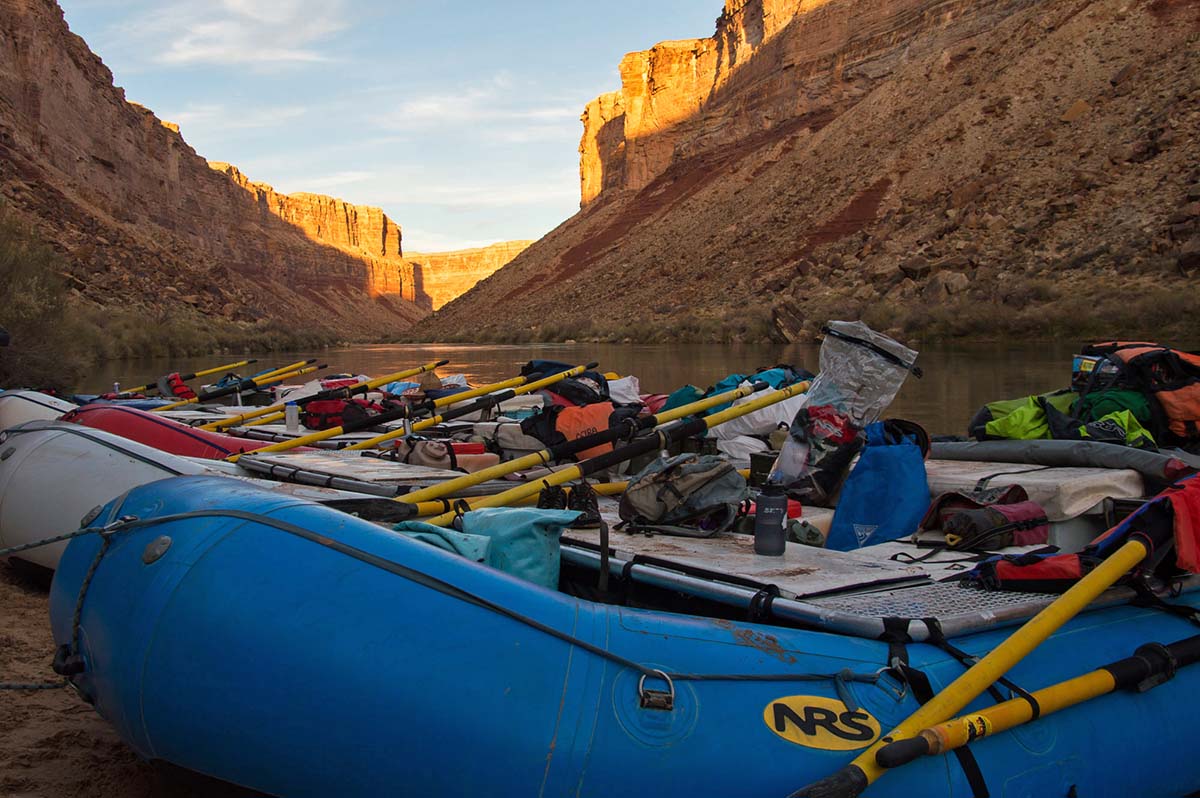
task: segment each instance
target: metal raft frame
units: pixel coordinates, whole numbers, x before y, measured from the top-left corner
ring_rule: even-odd
[[[954,583],[936,582],[902,588],[822,596],[803,600],[774,596],[770,585],[750,586],[693,575],[660,561],[642,562],[609,555],[609,569],[636,582],[750,611],[757,610],[773,618],[813,629],[875,640],[885,633],[885,618],[908,623],[907,630],[913,642],[924,642],[937,637],[922,618],[936,618],[945,637],[950,638],[1018,624],[1030,618],[1059,597],[1054,594],[975,590]],[[563,561],[595,570],[600,568],[600,551],[564,542],[562,553]],[[1137,594],[1130,588],[1112,588],[1089,606],[1091,610],[1128,603]],[[1183,579],[1182,592],[1187,593],[1200,589],[1200,576]],[[764,591],[773,596],[769,601],[762,601]]]

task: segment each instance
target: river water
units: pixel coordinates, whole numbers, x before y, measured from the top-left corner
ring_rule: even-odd
[[[762,366],[788,363],[818,371],[819,345],[599,344],[456,345],[388,344],[364,345],[311,352],[246,353],[245,357],[259,357],[259,364],[239,370],[242,374],[311,357],[331,366],[323,373],[350,372],[375,376],[446,358],[452,362],[438,371],[443,375],[462,373],[475,385],[498,381],[516,375],[521,365],[535,357],[574,363],[599,362],[601,370],[638,375],[643,392],[667,393],[688,382],[705,388],[732,372],[749,373]],[[934,434],[964,434],[968,419],[987,401],[1039,393],[1068,385],[1075,342],[1015,343],[936,344],[922,349],[918,362],[925,372],[922,380],[910,376],[886,416],[916,420]],[[163,359],[113,361],[102,365],[79,390],[90,392],[108,391],[116,380],[127,386],[150,382],[170,370],[193,371],[242,359],[237,353],[174,363]]]

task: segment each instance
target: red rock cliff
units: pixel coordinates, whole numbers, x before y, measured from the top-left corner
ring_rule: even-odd
[[[99,304],[140,305],[168,309],[178,302],[241,322],[265,318],[320,327],[340,336],[368,338],[395,334],[426,314],[416,305],[411,266],[402,259],[400,228],[380,211],[317,195],[280,195],[266,186],[250,182],[230,166],[213,168],[184,141],[176,126],[160,121],[150,110],[126,101],[108,69],[68,27],[54,0],[0,0],[0,194],[20,213],[34,222],[43,237],[69,256],[72,283],[83,296]]]

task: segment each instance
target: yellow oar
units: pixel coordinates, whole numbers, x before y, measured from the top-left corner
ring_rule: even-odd
[[[199,392],[197,396],[189,400],[185,400],[169,405],[153,408],[151,412],[160,412],[188,404],[206,401],[209,399],[228,395],[234,391],[226,390],[231,386],[226,386],[222,388],[218,388],[208,392]],[[308,359],[283,366],[243,380],[245,382],[251,379],[261,381],[280,375],[291,377],[293,372],[316,362],[316,359]]]
[[[992,736],[1061,710],[1116,691],[1148,689],[1171,678],[1177,669],[1200,662],[1200,634],[1165,646],[1153,643],[1140,647],[1134,655],[1069,680],[1032,692],[1030,698],[1018,697],[923,730],[914,737],[889,743],[880,749],[876,758],[880,765],[889,769],[901,766],[924,756],[947,753],[987,736]]]
[[[403,407],[351,423],[272,444],[254,451],[255,455],[285,451],[298,447],[316,443],[351,432],[399,419],[410,418],[414,412],[421,412],[422,408]],[[461,402],[467,398],[478,397],[483,393],[489,393],[527,382],[527,378],[521,377],[434,400],[432,403],[426,403],[426,407],[438,407]],[[412,428],[426,428],[440,422],[444,418],[436,416],[432,419],[425,419]],[[371,441],[409,434],[402,429],[371,439]],[[236,462],[243,455],[235,454],[225,458],[230,462]],[[346,449],[363,448],[360,444]],[[588,367],[579,367],[579,374]]]
[[[302,406],[312,401],[334,398],[344,398],[359,392],[369,391],[384,385],[424,373],[449,363],[449,360],[441,360],[410,369],[369,380],[359,382],[343,388],[326,391],[296,401]],[[286,402],[262,408],[201,426],[199,429],[218,431],[240,425],[249,420],[269,415],[273,420],[283,417],[286,406]]]
[[[318,366],[304,366],[277,373],[273,372],[241,380],[233,384],[207,392],[201,394],[195,397],[152,409],[155,413],[202,402],[269,385],[283,380],[305,375],[326,368],[326,364]],[[306,361],[310,363],[315,361]]]
[[[435,400],[424,405],[417,405],[413,407],[413,414],[419,414],[423,412],[422,408],[433,409],[465,401],[508,388],[522,385],[528,379],[525,377],[518,377],[468,390]],[[281,412],[269,418],[261,418],[245,426],[254,426],[269,423],[285,415]]]
[[[435,426],[451,418],[449,413],[423,419],[412,426],[410,430],[398,429],[346,447],[346,450],[362,450],[376,448],[381,443]],[[575,377],[595,367],[598,364],[592,363],[570,369],[533,382],[526,382],[526,378],[519,378],[518,386],[511,390],[512,396],[527,394],[550,386],[564,379]],[[458,404],[466,394],[455,394],[436,401],[434,405]],[[492,386],[484,386],[493,389],[509,388],[513,379],[502,383],[497,383]]]
[[[576,480],[634,458],[668,446],[672,443],[704,432],[719,425],[789,398],[807,390],[811,384],[805,381],[709,416],[682,421],[658,430],[657,434],[638,439],[623,447],[560,470],[537,480],[485,498],[476,504],[475,508],[504,506],[512,504],[539,493],[543,488]],[[445,512],[427,521],[438,526],[448,526],[458,517],[456,512]]]
[[[191,373],[179,375],[180,380],[185,382],[197,378],[255,363],[258,359],[249,359],[245,360]],[[121,390],[121,394],[136,393],[157,388],[157,384],[147,384]]]
[[[456,499],[445,498],[423,501],[413,505],[416,509],[415,515],[420,516],[431,515],[441,512],[449,512],[461,502],[465,502],[471,509],[475,509],[477,505],[482,506],[482,502],[490,498],[489,494]],[[602,496],[614,496],[622,494],[628,486],[628,481],[615,481],[617,482],[596,483],[589,485],[595,493]],[[531,495],[512,503],[517,505],[536,503],[538,496]],[[748,478],[750,473],[748,469],[741,469],[738,473]],[[564,490],[569,494],[574,488],[568,485]],[[404,502],[407,496],[397,499]]]
[[[792,797],[835,795],[857,796],[887,771],[876,760],[876,755],[886,743],[910,738],[927,728],[950,718],[978,696],[1052,634],[1081,611],[1131,569],[1146,558],[1150,550],[1142,538],[1132,538],[1084,577],[886,735],[864,751],[849,764],[834,774],[794,793]]]
[[[621,427],[608,429],[487,468],[397,497],[400,502],[415,503],[450,495],[475,485],[529,468],[541,467],[597,446],[611,443],[628,434],[629,429]],[[745,387],[735,389],[657,414],[639,418],[636,423],[639,431],[680,419],[735,400],[767,387],[764,382]]]

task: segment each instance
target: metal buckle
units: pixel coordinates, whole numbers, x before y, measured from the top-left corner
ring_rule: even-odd
[[[674,709],[675,693],[675,687],[669,676],[661,670],[653,670],[652,673],[667,683],[667,692],[646,689],[645,685],[647,674],[643,673],[638,682],[638,693],[640,707],[644,709],[670,711]]]

